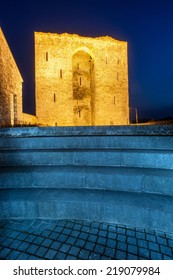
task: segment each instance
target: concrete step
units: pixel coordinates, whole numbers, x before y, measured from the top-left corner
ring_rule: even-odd
[[[48,137],[33,137],[26,137],[4,137],[0,138],[0,150],[31,149],[47,149],[51,150],[62,149],[81,149],[85,150],[90,149],[102,149],[107,150],[111,149],[118,150],[162,150],[173,151],[173,137],[169,136],[117,136],[82,136],[84,137],[78,136],[68,136],[64,137],[60,136]]]
[[[27,167],[1,167],[0,186],[5,189],[22,188],[37,188],[74,189],[96,189],[113,190],[139,192],[154,193],[173,196],[173,174],[172,170],[161,169],[157,169],[135,168],[98,166],[94,167],[90,166],[86,167],[70,166],[31,166]]]
[[[1,207],[0,218],[23,219],[34,219],[38,218],[45,219],[66,219],[84,219],[88,220],[113,222],[119,224],[123,224],[131,226],[142,227],[153,229],[161,229],[168,232],[173,231],[172,214],[173,197],[153,194],[136,193],[99,190],[83,190],[75,189],[71,190],[67,189],[47,189],[43,190],[29,188],[31,189],[19,190],[12,189],[10,192],[5,190],[0,190],[0,201]]]
[[[167,231],[173,231],[173,225],[172,221],[173,213],[173,140],[172,127],[129,127],[96,127],[52,128],[32,128],[4,129],[0,130],[0,209],[1,207],[0,218],[24,218],[34,219],[38,218],[53,219],[85,219],[123,224],[139,227],[145,227]]]
[[[165,151],[133,150],[95,150],[83,150],[79,149],[51,150],[31,150],[22,150],[0,151],[0,166],[26,166],[39,165],[37,166],[46,165],[60,165],[67,166],[71,165],[78,166],[118,166],[131,167],[152,168],[169,169],[173,169],[173,153],[170,151]]]

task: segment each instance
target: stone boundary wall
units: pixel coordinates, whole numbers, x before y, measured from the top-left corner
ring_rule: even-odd
[[[61,128],[55,127],[12,128],[0,129],[0,164],[1,168],[0,185],[0,203],[1,211],[0,218],[29,219],[41,218],[46,219],[82,219],[117,223],[137,227],[147,228],[173,232],[173,225],[172,221],[173,211],[173,139],[172,126],[127,126],[125,127],[67,127]]]

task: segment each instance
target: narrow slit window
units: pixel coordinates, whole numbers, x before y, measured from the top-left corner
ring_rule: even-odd
[[[46,61],[48,61],[48,52],[46,52]]]
[[[60,69],[60,78],[62,78],[62,69]]]
[[[80,76],[79,83],[81,87],[82,81],[81,77]]]
[[[79,110],[79,118],[81,118],[81,110]]]
[[[106,65],[108,62],[107,56],[106,55]]]
[[[56,94],[54,92],[54,102],[56,102]]]
[[[115,101],[115,95],[114,98],[114,106],[115,104],[116,99]]]

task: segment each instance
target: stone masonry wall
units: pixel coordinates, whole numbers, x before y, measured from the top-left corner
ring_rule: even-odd
[[[5,38],[1,28],[0,29],[0,126],[13,125],[19,123],[22,118],[22,83],[23,81],[14,59],[7,42]]]
[[[94,38],[82,37],[77,35],[63,34],[56,34],[35,32],[35,73],[36,95],[36,115],[38,118],[38,123],[46,125],[70,126],[77,125],[124,125],[129,123],[129,109],[128,86],[127,42],[119,41],[107,36]],[[92,96],[85,96],[79,100],[75,99],[74,94],[74,61],[79,69],[83,67],[81,61],[82,57],[88,57],[90,68],[84,67],[82,74],[78,73],[78,87],[82,86],[84,81],[90,91]],[[79,58],[77,62],[76,57]]]

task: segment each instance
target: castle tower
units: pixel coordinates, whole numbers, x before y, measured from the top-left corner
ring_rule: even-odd
[[[36,96],[36,113],[39,123],[45,125],[72,126],[87,125],[124,125],[129,123],[128,77],[127,46],[127,42],[119,41],[107,36],[94,38],[71,35],[66,33],[62,34],[56,34],[35,32],[35,74]]]
[[[23,80],[20,73],[10,49],[1,28],[0,29],[0,126],[9,126],[13,125],[18,124],[21,122],[22,118],[22,86]]]

